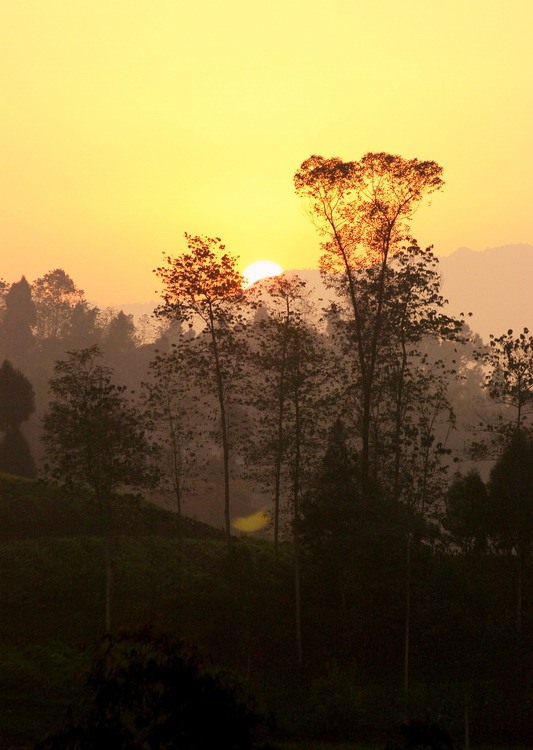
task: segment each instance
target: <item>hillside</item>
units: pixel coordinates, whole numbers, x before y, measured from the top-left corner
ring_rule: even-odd
[[[293,552],[290,544],[282,544],[277,562],[269,541],[237,537],[229,556],[223,533],[188,519],[184,536],[178,539],[175,515],[139,500],[118,497],[115,506],[116,528],[113,585],[114,630],[168,632],[192,641],[216,663],[239,674],[275,721],[281,736],[365,740],[373,736],[383,748],[386,728],[399,724],[402,710],[404,539],[385,531],[358,533],[342,563],[348,573],[346,598],[342,598],[330,555],[314,555],[310,548],[302,550],[301,579],[304,669],[296,667]],[[5,475],[0,477],[0,579],[3,585],[0,613],[0,746],[27,748],[57,726],[68,705],[78,696],[90,653],[102,634],[105,618],[105,544],[91,498]],[[508,556],[492,554],[476,559],[418,544],[412,556],[413,581],[411,659],[413,687],[409,711],[420,717],[429,706],[437,707],[453,737],[461,737],[465,684],[471,684],[477,741],[494,743],[508,737],[523,737],[533,711],[533,698],[525,675],[516,671],[516,656],[528,666],[517,646],[509,616],[514,600],[514,564]],[[509,695],[505,693],[511,671],[515,675]],[[528,578],[526,601],[531,601],[531,582]],[[523,648],[531,643],[529,623]]]
[[[6,542],[24,539],[72,537],[101,537],[102,527],[100,510],[89,493],[82,494],[49,485],[40,481],[33,481],[0,473],[0,541]],[[168,538],[176,537],[180,529],[180,520],[176,514],[134,496],[116,496],[113,505],[115,534],[134,537],[158,536]],[[181,520],[181,530],[184,537],[220,540],[224,538],[223,532],[208,525],[183,516]]]

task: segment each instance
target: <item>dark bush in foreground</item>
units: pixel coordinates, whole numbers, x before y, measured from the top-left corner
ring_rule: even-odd
[[[139,634],[105,638],[89,670],[85,695],[80,709],[70,712],[64,727],[37,746],[39,750],[94,750],[106,747],[123,750],[179,748],[185,750],[249,750],[252,746],[252,730],[258,722],[258,716],[251,707],[237,682],[228,675],[205,664],[180,641],[164,636],[155,637],[145,632]]]

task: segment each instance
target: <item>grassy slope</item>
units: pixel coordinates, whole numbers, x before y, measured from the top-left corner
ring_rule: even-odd
[[[99,510],[89,493],[79,493],[48,485],[43,482],[29,480],[0,473],[0,541],[5,542],[31,538],[60,537],[100,536],[102,528]],[[115,534],[135,537],[153,535],[164,537],[177,537],[179,520],[176,514],[133,496],[119,496],[114,500]],[[214,539],[224,539],[224,533],[206,524],[187,518],[182,518],[181,525],[184,536],[191,538]]]
[[[104,550],[99,513],[91,497],[0,473],[0,579],[2,583],[2,604],[0,611],[0,746],[30,743],[53,728],[81,685],[90,648],[102,635],[104,607]],[[249,632],[261,627],[275,639],[277,628],[287,627],[272,613],[272,622],[260,622],[254,613],[268,611],[269,586],[262,585],[272,577],[272,552],[269,543],[253,540],[236,540],[234,560],[229,567],[224,532],[188,518],[182,520],[180,541],[177,515],[134,497],[118,497],[114,503],[116,559],[114,614],[117,629],[132,629],[147,626],[186,633],[214,656],[231,653],[235,669],[249,661],[251,639],[235,639],[236,628]],[[252,600],[252,612],[246,610]]]
[[[229,562],[223,532],[188,519],[183,523],[183,538],[180,544],[176,515],[134,498],[118,498],[115,504],[117,542],[115,612],[118,628],[132,628],[147,625],[192,636],[214,659],[240,673],[265,706],[276,713],[280,730],[296,737],[319,736],[320,727],[365,725],[383,727],[396,725],[401,717],[396,686],[363,686],[353,701],[350,694],[360,686],[360,676],[334,670],[324,676],[307,679],[304,691],[291,666],[294,662],[293,592],[290,549],[283,549],[280,564],[274,567],[271,544],[253,539],[236,540],[233,558]],[[36,482],[0,475],[0,748],[27,746],[57,726],[58,719],[79,690],[92,645],[102,633],[104,604],[104,549],[98,512],[89,496],[80,496]],[[420,706],[427,704],[429,688],[436,692],[432,702],[441,707],[446,726],[461,736],[461,685],[420,685]],[[488,692],[483,688],[483,700],[502,711],[490,725],[505,720],[506,702]],[[306,742],[285,747],[327,750],[328,744]],[[476,714],[485,716],[487,712],[478,705]],[[357,747],[347,742],[342,748]]]

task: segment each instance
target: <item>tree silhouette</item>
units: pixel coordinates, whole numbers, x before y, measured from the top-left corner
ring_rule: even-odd
[[[60,339],[64,339],[71,331],[72,318],[73,312],[77,304],[83,303],[83,290],[79,289],[71,277],[62,269],[55,269],[34,281],[32,285],[32,294],[36,309],[36,334],[41,343],[54,344]]]
[[[113,519],[112,514],[112,495],[122,489],[148,487],[154,484],[156,475],[149,461],[152,449],[146,435],[142,415],[125,395],[125,388],[112,384],[112,371],[96,362],[101,354],[97,346],[87,349],[68,352],[68,359],[57,362],[50,384],[52,399],[43,420],[48,475],[57,483],[92,492],[102,514],[106,544],[106,633],[111,629],[112,554]]]
[[[443,525],[450,535],[452,543],[460,548],[465,553],[481,554],[486,552],[488,548],[488,537],[490,526],[488,517],[489,511],[489,503],[487,489],[478,472],[473,470],[464,475],[458,474],[453,480],[447,492],[445,514],[443,520]]]
[[[515,418],[513,428],[519,429],[525,425],[532,411],[533,397],[533,336],[529,336],[529,330],[526,328],[516,336],[511,329],[499,337],[490,336],[489,348],[479,354],[483,361],[489,368],[486,378],[485,384],[490,396],[495,403],[510,407],[515,410]]]
[[[533,549],[533,439],[522,430],[515,430],[504,452],[491,471],[488,488],[489,492],[489,520],[492,537],[500,548],[514,554],[516,561],[516,580],[517,584],[516,607],[516,625],[518,632],[522,632],[523,620],[523,600],[524,576],[527,564],[530,561]]]
[[[167,266],[155,270],[164,283],[163,302],[156,314],[183,323],[192,324],[199,321],[203,329],[191,348],[196,375],[205,388],[215,391],[218,405],[219,428],[218,432],[222,446],[224,485],[224,521],[228,546],[230,545],[231,530],[230,455],[231,442],[229,416],[231,384],[236,378],[236,372],[243,358],[238,351],[237,329],[240,321],[239,306],[244,302],[243,279],[236,266],[237,259],[225,252],[225,247],[218,238],[195,237],[185,234],[188,251],[177,257],[166,256]]]
[[[362,406],[361,423],[361,467],[363,485],[368,483],[370,464],[370,445],[377,370],[385,318],[385,306],[390,260],[401,248],[409,234],[408,225],[413,213],[424,197],[442,187],[441,168],[435,162],[410,160],[384,153],[368,153],[360,161],[344,162],[337,158],[325,159],[320,156],[312,156],[302,164],[295,176],[296,192],[309,200],[312,219],[325,239],[320,266],[326,276],[326,282],[336,287],[350,304],[353,324],[353,337],[360,373]],[[373,293],[369,298],[360,282],[361,272],[375,268],[373,275]]]
[[[30,449],[26,440],[20,431],[21,423],[28,420],[35,408],[33,387],[27,378],[18,370],[14,369],[9,361],[5,360],[0,369],[0,428],[5,434],[0,446],[0,470],[5,472],[28,477],[35,477],[35,468]]]
[[[305,283],[297,277],[289,278],[283,275],[268,280],[251,290],[259,295],[262,304],[252,328],[254,340],[252,351],[252,379],[259,377],[250,383],[248,404],[254,411],[257,417],[253,432],[253,438],[249,443],[249,453],[251,461],[257,468],[265,486],[273,491],[273,513],[274,555],[277,560],[280,536],[280,515],[282,492],[282,481],[289,447],[293,409],[292,393],[290,387],[291,369],[294,364],[294,344],[303,325],[306,309],[309,305]]]
[[[238,682],[226,673],[211,667],[181,641],[164,636],[154,637],[147,633],[105,639],[94,659],[88,675],[86,689],[78,719],[70,718],[63,728],[38,745],[39,750],[87,750],[98,747],[107,747],[122,750],[133,748],[182,748],[188,750],[215,748],[219,750],[252,750],[252,731],[260,719]]]
[[[189,370],[187,352],[189,339],[182,336],[167,352],[160,352],[150,364],[150,379],[143,383],[143,392],[147,418],[150,422],[154,437],[160,448],[157,456],[161,470],[162,487],[172,496],[178,515],[182,517],[184,490],[191,476],[196,460],[192,419],[191,408],[194,384],[192,374]]]
[[[105,347],[109,350],[109,354],[113,356],[118,360],[131,354],[137,343],[133,315],[119,311],[110,321],[108,325],[105,337]]]
[[[100,309],[95,306],[90,306],[87,302],[83,301],[77,303],[72,310],[70,321],[70,327],[68,335],[64,341],[67,350],[72,350],[88,348],[99,343],[102,337],[102,332],[99,320]]]
[[[36,323],[36,309],[32,297],[31,286],[23,275],[20,281],[12,284],[5,297],[5,309],[2,328],[5,349],[8,356],[14,358],[23,357],[31,347],[34,341],[33,327]]]

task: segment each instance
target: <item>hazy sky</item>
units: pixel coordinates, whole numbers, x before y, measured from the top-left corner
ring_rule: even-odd
[[[435,244],[438,253],[447,254],[462,244],[476,249],[518,242],[533,243],[533,64],[531,56],[532,0],[391,0],[271,1],[261,4],[243,0],[181,2],[177,0],[18,0],[4,4],[0,20],[2,94],[0,227],[2,254],[1,276],[12,282],[25,273],[30,280],[61,266],[100,304],[150,300],[158,284],[151,270],[161,263],[163,250],[176,255],[183,247],[183,232],[221,237],[231,251],[241,256],[242,266],[263,258],[287,267],[314,267],[318,258],[318,240],[293,192],[292,177],[299,164],[313,153],[356,160],[369,151],[387,151],[407,157],[437,160],[444,168],[445,190],[418,214],[413,231],[422,244]]]

